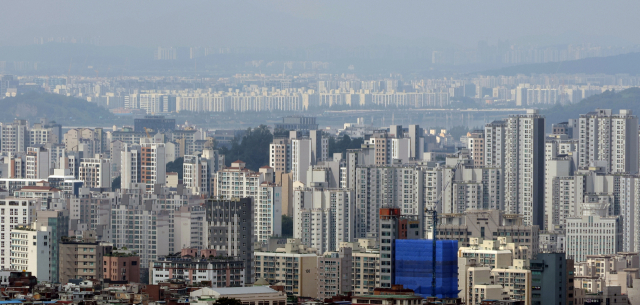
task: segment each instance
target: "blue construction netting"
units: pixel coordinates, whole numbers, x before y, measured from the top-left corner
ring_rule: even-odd
[[[439,298],[454,298],[458,297],[458,263],[457,259],[458,241],[454,240],[436,240],[436,288],[435,295],[432,291],[432,284],[433,266],[432,262],[433,246],[432,240],[403,240],[397,239],[395,242],[395,284],[400,285],[413,290],[422,297],[435,296]]]

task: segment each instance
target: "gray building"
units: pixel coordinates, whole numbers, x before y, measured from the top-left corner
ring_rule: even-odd
[[[543,253],[538,255],[537,258],[530,261],[530,268],[532,272],[532,298],[531,296],[532,305],[554,304],[561,305],[570,305],[574,304],[575,293],[574,288],[573,274],[574,268],[573,260],[567,260],[564,253]]]
[[[512,242],[522,246],[527,258],[531,258],[539,253],[539,227],[536,225],[531,226],[525,224],[521,215],[507,214],[499,210],[474,210],[459,214],[440,214],[440,221],[437,228],[437,239],[458,240],[460,247],[470,247],[470,238],[481,238],[487,240],[496,240],[500,237],[512,237]]]
[[[60,245],[62,237],[66,237],[68,235],[69,221],[69,210],[63,210],[61,211],[36,211],[36,226],[39,227],[46,226],[51,228],[51,244],[50,265],[51,283],[60,283],[59,276],[59,265]]]
[[[318,130],[318,124],[316,123],[316,119],[317,118],[313,117],[291,116],[283,118],[283,123],[276,123],[275,127],[276,129],[293,130],[307,131],[312,130]]]
[[[169,132],[174,131],[176,126],[175,119],[169,119],[162,116],[156,116],[148,115],[143,118],[138,118],[134,119],[134,132],[145,132],[145,129],[149,130],[149,132],[154,134],[158,132]]]
[[[208,241],[207,248],[216,250],[221,255],[226,255],[230,257],[238,257],[245,261],[245,283],[254,283],[253,272],[254,268],[253,259],[253,252],[254,240],[253,225],[254,213],[253,202],[251,198],[233,198],[228,200],[218,199],[210,199],[205,203],[206,213]]]

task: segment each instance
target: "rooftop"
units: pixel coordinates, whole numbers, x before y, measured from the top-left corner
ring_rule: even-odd
[[[422,299],[422,297],[418,295],[391,295],[387,294],[385,295],[369,295],[353,296],[353,298],[358,299],[358,298],[377,299],[412,299],[417,298]]]
[[[210,289],[216,293],[220,295],[237,295],[248,294],[271,293],[275,293],[279,292],[269,287],[263,286],[255,286],[253,287],[240,287],[218,288],[202,288],[205,289]]]

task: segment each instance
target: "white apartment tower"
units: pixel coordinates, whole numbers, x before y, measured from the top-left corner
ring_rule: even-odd
[[[183,165],[183,183],[185,187],[191,189],[193,194],[213,194],[213,189],[212,181],[216,172],[220,170],[224,164],[224,155],[220,155],[217,151],[205,149],[200,155],[185,155]]]
[[[148,190],[157,184],[164,185],[166,177],[165,147],[163,143],[142,143],[141,148],[140,171],[141,183],[146,183]]]
[[[140,170],[140,156],[141,152],[140,145],[136,144],[131,145],[129,144],[123,144],[123,150],[121,153],[121,187],[124,189],[128,189],[131,185],[135,183],[139,183]]]
[[[513,115],[502,122],[496,122],[489,124],[485,127],[485,163],[489,166],[503,166],[505,203],[506,213],[523,215],[525,225],[537,225],[542,226],[544,221],[544,151],[545,147],[544,136],[544,118],[538,114],[537,110],[529,109],[525,115]]]
[[[183,165],[183,183],[185,187],[191,189],[193,194],[209,194],[210,179],[210,170],[206,161],[207,160],[202,160],[199,156],[189,155],[185,155]]]
[[[621,173],[634,174],[638,173],[638,144],[639,140],[638,133],[638,120],[637,116],[633,115],[631,110],[620,110],[619,114],[613,115],[610,109],[596,109],[596,111],[581,115],[578,122],[579,134],[578,141],[579,139],[578,153],[579,167],[585,167],[590,165],[596,161],[603,161],[607,168],[607,172],[614,173]]]
[[[111,164],[110,159],[104,158],[104,156],[100,154],[96,154],[93,158],[82,158],[78,172],[79,181],[80,180],[84,181],[84,186],[91,188],[111,188]]]
[[[3,152],[11,152],[16,153],[21,152],[25,152],[27,147],[29,143],[28,122],[25,120],[20,120],[16,119],[13,123],[7,124],[0,124],[0,129],[1,133],[0,142],[1,148]]]
[[[274,179],[274,173],[273,169],[267,166],[260,168],[259,172],[255,172],[245,167],[245,163],[239,160],[231,163],[231,167],[224,168],[216,173],[216,188],[215,193],[216,198],[230,200],[234,198],[251,198],[253,203],[254,211],[254,233],[257,242],[266,242],[269,236],[281,236],[282,198],[282,187],[273,183]]]
[[[129,188],[131,184],[138,183],[146,184],[147,190],[151,190],[155,184],[159,184],[164,185],[166,177],[165,146],[163,143],[143,143],[139,145],[135,144],[133,145],[125,144],[121,156],[121,182],[122,188]]]
[[[0,199],[0,268],[7,269],[11,266],[11,233],[13,229],[19,226],[25,226],[31,224],[35,219],[36,200],[11,197],[8,197]]]
[[[356,216],[355,201],[354,203],[355,193],[353,190],[338,189],[303,188],[294,191],[294,237],[300,239],[302,244],[315,249],[321,254],[330,251],[337,251],[341,243],[346,242],[351,242],[355,240],[356,224],[354,220]]]
[[[291,163],[292,181],[299,181],[306,185],[307,181],[307,171],[312,165],[312,141],[309,139],[293,139],[291,145]]]
[[[38,228],[34,222],[31,226],[24,226],[16,227],[10,232],[11,238],[11,270],[25,270],[30,272],[39,279],[37,281],[49,282],[52,278],[50,264],[52,242],[58,242],[51,239],[52,233],[49,227],[43,226]]]
[[[39,146],[41,147],[28,147],[27,150],[25,168],[25,178],[30,179],[47,179],[49,175],[50,165],[50,157],[49,152],[46,148]]]

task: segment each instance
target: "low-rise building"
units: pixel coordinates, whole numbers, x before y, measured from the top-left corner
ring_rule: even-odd
[[[112,250],[111,252],[106,254],[103,256],[104,278],[113,281],[125,281],[137,283],[140,282],[140,256],[129,250]]]
[[[423,298],[420,296],[415,294],[409,289],[405,289],[400,285],[389,288],[379,288],[375,289],[373,294],[354,296],[353,295],[351,304],[355,305],[360,304],[369,304],[392,305],[417,305],[422,304]]]
[[[606,255],[590,255],[586,256],[586,261],[575,263],[575,288],[580,289],[582,294],[594,294],[603,293],[607,287],[614,286],[620,286],[622,294],[629,295],[633,292],[637,291],[637,287],[640,283],[640,258],[638,253],[619,252],[621,253]]]
[[[176,255],[174,256],[166,256],[151,262],[149,268],[149,276],[151,284],[157,284],[171,280],[182,280],[191,285],[207,283],[208,287],[244,287],[245,283],[245,262],[239,258],[229,257],[202,257],[180,256]]]
[[[233,298],[245,304],[276,305],[286,305],[287,301],[287,297],[284,292],[275,290],[271,288],[263,286],[256,286],[252,287],[217,288],[204,288],[193,291],[188,295],[198,304],[207,305],[211,305],[215,303],[217,299],[224,298]]]
[[[507,237],[502,237],[495,241],[470,238],[471,247],[461,247],[458,252],[458,286],[460,290],[459,296],[464,303],[472,305],[480,304],[487,299],[510,300],[523,301],[527,305],[531,304],[532,275],[528,259],[522,259],[522,251],[518,255],[519,249],[512,243],[508,243]]]

